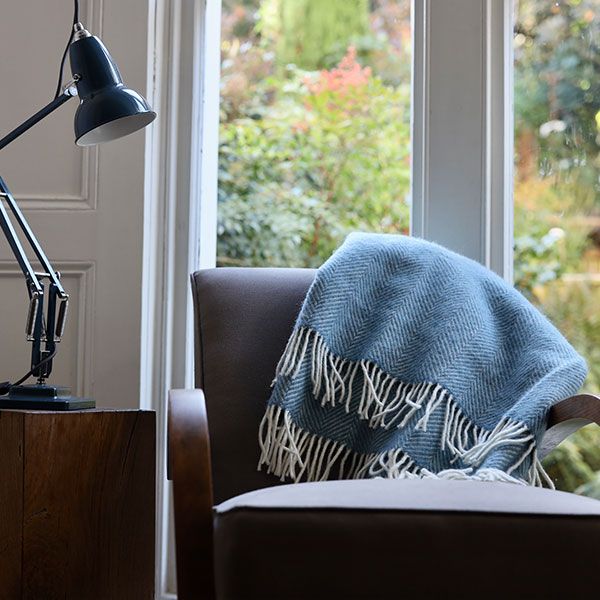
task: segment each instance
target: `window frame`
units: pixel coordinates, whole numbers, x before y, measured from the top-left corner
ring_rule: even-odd
[[[512,0],[455,0],[451,3],[438,0],[414,0],[413,5],[413,140],[411,233],[442,244],[486,265],[512,283],[513,264],[513,91]]]
[[[167,394],[170,389],[194,387],[193,348],[193,308],[188,274],[196,270],[216,266],[216,211],[218,144],[220,51],[220,22],[221,0],[150,0],[148,28],[148,95],[151,105],[157,109],[157,118],[146,143],[146,159],[143,268],[141,306],[140,407],[156,410],[157,420],[156,563],[156,597],[160,600],[176,599],[171,483],[166,480],[166,452]]]

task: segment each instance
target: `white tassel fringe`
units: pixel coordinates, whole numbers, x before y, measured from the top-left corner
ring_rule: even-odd
[[[270,405],[260,425],[259,440],[261,451],[258,468],[267,465],[267,472],[276,475],[283,481],[287,478],[297,483],[302,480],[311,481],[323,481],[330,478],[341,479],[357,479],[378,477],[387,478],[424,478],[487,481],[499,481],[524,485],[542,486],[542,480],[553,489],[552,482],[545,473],[534,450],[534,458],[526,480],[515,478],[511,474],[531,452],[531,446],[516,464],[507,472],[492,468],[486,468],[475,470],[471,467],[463,469],[449,469],[436,473],[417,466],[408,455],[400,449],[389,450],[381,453],[359,454],[342,444],[303,430],[292,421],[289,413],[278,406]]]
[[[302,430],[292,421],[288,412],[275,405],[270,405],[260,425],[259,440],[261,451],[258,468],[267,464],[267,472],[278,476],[283,481],[286,477],[297,483],[303,479],[310,481],[324,481],[334,474],[336,479],[357,479],[375,477],[398,478],[417,473],[419,469],[407,454],[398,449],[387,451],[382,453],[360,454],[354,452],[342,444]]]
[[[269,406],[260,427],[261,455],[259,465],[268,464],[268,471],[284,479],[316,481],[327,479],[337,462],[338,478],[349,479],[367,477],[429,477],[494,481],[507,481],[541,486],[543,481],[550,487],[554,487],[537,457],[534,436],[523,423],[503,418],[492,431],[485,430],[470,421],[447,390],[438,384],[426,382],[417,384],[405,383],[387,374],[375,363],[367,360],[351,361],[334,355],[318,332],[302,326],[294,331],[278,364],[274,381],[283,376],[293,378],[297,376],[308,354],[313,395],[324,406],[342,405],[348,414],[352,409],[373,428],[404,428],[415,419],[414,430],[426,432],[430,418],[438,409],[445,408],[443,432],[440,441],[442,451],[448,449],[454,456],[453,462],[459,459],[472,467],[465,469],[451,469],[435,474],[417,467],[408,455],[397,449],[380,454],[358,455],[341,444],[301,430],[292,421],[290,415],[279,407]],[[505,472],[495,469],[473,469],[482,464],[491,451],[500,447],[514,445],[526,447],[518,460]],[[533,460],[525,482],[510,475],[531,455]],[[355,379],[359,371],[363,382],[358,398],[352,393]]]

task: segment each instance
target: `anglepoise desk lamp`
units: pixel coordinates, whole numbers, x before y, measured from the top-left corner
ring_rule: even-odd
[[[31,367],[28,373],[14,383],[6,382],[0,383],[0,408],[40,409],[45,410],[72,410],[95,407],[94,401],[71,396],[69,389],[45,383],[52,370],[52,362],[64,331],[69,298],[60,281],[60,274],[53,268],[3,179],[0,176],[0,226],[25,277],[29,299],[26,327],[27,340],[32,343]],[[76,0],[73,30],[62,59],[56,96],[51,102],[0,140],[0,150],[13,141],[74,96],[79,95],[80,103],[76,112],[74,124],[76,143],[81,146],[89,146],[117,139],[145,127],[155,119],[156,115],[142,96],[124,86],[119,70],[102,42],[88,32],[78,20],[78,4]],[[41,265],[41,271],[34,270],[24,250],[23,246],[9,213]],[[68,49],[73,77],[72,81],[62,88],[62,72]],[[38,378],[36,384],[22,385],[30,377]]]

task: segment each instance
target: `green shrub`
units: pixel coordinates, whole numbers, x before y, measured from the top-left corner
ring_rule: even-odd
[[[578,487],[575,491],[578,494],[584,495],[590,497],[600,500],[600,470],[586,483]]]
[[[409,88],[388,86],[357,62],[354,49],[350,49],[337,68],[310,74],[290,66],[287,79],[268,79],[263,83],[262,96],[272,99],[258,113],[253,106],[248,107],[245,115],[222,123],[220,132],[218,254],[218,263],[254,266],[319,266],[352,230],[407,233],[409,224],[409,210],[405,199],[409,189]]]
[[[581,494],[594,496],[599,491],[598,484],[598,478],[600,474],[600,428],[596,425],[590,425],[581,429],[564,441],[543,460],[543,465],[558,490],[571,492],[576,491]]]

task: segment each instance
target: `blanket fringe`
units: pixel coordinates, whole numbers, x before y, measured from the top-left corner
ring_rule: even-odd
[[[296,377],[305,363],[309,361],[312,393],[322,407],[342,405],[347,413],[354,411],[373,428],[405,428],[410,424],[418,431],[426,432],[431,418],[438,410],[444,410],[444,424],[440,440],[442,450],[448,449],[453,456],[452,462],[460,459],[472,469],[449,469],[445,477],[488,478],[495,480],[517,480],[511,475],[530,455],[533,462],[526,479],[533,485],[553,485],[537,457],[534,436],[523,423],[503,418],[491,432],[476,425],[465,415],[448,390],[433,382],[407,383],[386,373],[371,360],[352,361],[333,354],[320,334],[313,329],[301,327],[294,331],[278,364],[273,384],[281,377]],[[296,482],[303,476],[310,481],[326,480],[337,461],[341,462],[339,478],[352,478],[381,476],[398,477],[410,475],[424,476],[408,456],[399,450],[373,455],[355,455],[343,445],[300,430],[291,420],[289,414],[278,407],[270,406],[261,425],[261,457],[259,465],[267,464],[270,471],[282,478],[288,476]],[[524,448],[517,461],[504,473],[495,469],[486,476],[487,468],[474,471],[494,449],[505,446],[519,446]],[[360,392],[356,393],[355,381],[361,381]]]
[[[426,432],[430,417],[441,404],[453,404],[455,419],[464,417],[448,391],[438,384],[426,382],[415,384],[404,382],[387,374],[374,362],[367,360],[353,361],[336,356],[330,351],[321,335],[310,328],[302,327],[294,331],[278,364],[273,385],[281,376],[296,377],[308,353],[310,357],[310,373],[313,395],[319,399],[322,407],[343,404],[346,412],[350,412],[354,398],[353,387],[356,376],[361,374],[363,383],[356,410],[360,418],[369,421],[370,427],[397,428],[405,427],[415,414],[424,409],[423,414],[416,424],[416,429]],[[457,427],[448,430],[448,435],[462,436],[466,433]],[[480,432],[476,429],[471,435],[476,435]]]
[[[332,478],[338,479],[389,478],[423,478],[484,481],[499,481],[527,485],[541,486],[544,480],[549,487],[553,487],[552,482],[545,473],[534,451],[534,459],[526,480],[512,476],[511,473],[492,468],[484,468],[475,470],[471,467],[460,469],[449,469],[434,473],[415,464],[408,454],[399,448],[377,453],[363,454],[355,452],[343,444],[303,430],[293,422],[289,413],[277,405],[269,405],[260,426],[259,439],[261,453],[258,465],[260,471],[265,464],[268,471],[283,480],[290,479],[296,483],[302,480],[311,481],[322,481]],[[529,448],[527,452],[520,460],[521,463],[530,452]]]
[[[303,327],[297,329],[291,337],[277,368],[275,382],[280,376],[296,377],[308,353],[310,357],[311,378],[313,395],[320,401],[322,407],[343,404],[346,413],[355,409],[360,419],[368,421],[370,428],[403,428],[418,417],[414,425],[415,430],[426,432],[431,416],[439,409],[445,408],[444,426],[440,441],[442,450],[448,448],[456,458],[461,458],[474,467],[481,463],[492,449],[505,444],[525,443],[533,438],[524,425],[504,419],[491,433],[472,423],[454,400],[451,393],[438,384],[426,382],[415,384],[404,382],[387,374],[374,362],[366,360],[352,361],[335,356],[327,347],[322,335],[311,329]],[[352,388],[357,374],[361,375],[363,383],[359,398],[355,399]]]
[[[258,469],[267,464],[267,472],[278,476],[282,481],[287,478],[297,483],[303,479],[310,481],[323,481],[333,476],[338,479],[359,479],[373,477],[401,478],[407,475],[416,475],[419,469],[406,453],[398,448],[381,453],[359,454],[342,444],[302,430],[292,421],[289,413],[278,406],[272,405],[268,407],[260,426],[259,437],[261,452]]]

